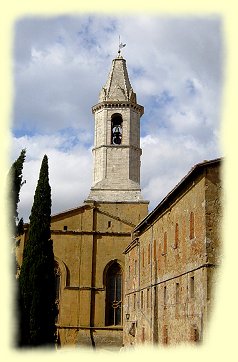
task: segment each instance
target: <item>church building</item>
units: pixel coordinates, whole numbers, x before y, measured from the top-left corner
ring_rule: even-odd
[[[107,81],[100,93],[98,103],[92,107],[95,123],[95,132],[93,154],[94,159],[93,174],[93,184],[89,194],[83,205],[71,210],[67,210],[51,217],[51,237],[53,241],[57,279],[57,294],[58,312],[57,323],[58,343],[62,346],[69,345],[103,347],[122,346],[122,316],[124,273],[125,269],[123,252],[131,240],[131,233],[133,229],[148,213],[148,202],[143,199],[140,186],[140,158],[142,151],[140,147],[140,119],[145,109],[137,103],[136,95],[131,86],[125,60],[121,55],[119,50],[117,57],[112,61],[112,66]],[[21,263],[24,244],[27,237],[26,231],[18,248],[19,265]]]
[[[93,155],[93,183],[87,198],[81,206],[52,216],[51,221],[51,232],[55,261],[58,314],[56,322],[57,326],[58,346],[68,346],[106,348],[115,348],[147,342],[160,345],[202,340],[212,301],[217,267],[220,263],[221,192],[220,159],[202,162],[194,167],[168,195],[164,198],[152,212],[148,215],[148,201],[143,199],[140,186],[140,159],[142,152],[140,145],[140,121],[144,111],[143,105],[139,105],[129,79],[126,63],[119,50],[118,55],[113,61],[108,78],[99,95],[98,103],[92,107],[95,124]],[[17,251],[18,262],[21,266],[24,246],[29,225],[25,225],[25,233],[21,238]]]

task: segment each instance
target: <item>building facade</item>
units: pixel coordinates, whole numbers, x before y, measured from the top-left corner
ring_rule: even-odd
[[[132,241],[125,250],[125,286],[124,309],[124,328],[123,337],[124,345],[128,346],[147,342],[158,345],[162,345],[201,341],[204,333],[211,310],[217,268],[220,264],[221,246],[221,215],[222,211],[220,170],[221,166],[221,160],[217,159],[197,164],[182,180],[134,230]]]
[[[148,202],[142,199],[140,185],[140,158],[141,154],[140,141],[140,120],[144,110],[142,106],[137,103],[136,96],[130,84],[125,59],[119,54],[112,62],[112,67],[105,85],[100,92],[99,101],[92,109],[95,121],[93,183],[89,196],[82,206],[52,216],[51,225],[51,235],[55,259],[55,267],[57,278],[57,291],[58,313],[57,321],[58,343],[62,346],[68,345],[102,347],[121,347],[122,339],[124,267],[124,256],[123,251],[130,242],[132,229],[148,214]],[[23,236],[17,249],[19,266],[21,264],[24,244],[27,240],[27,224],[26,232]]]
[[[116,348],[146,342],[157,344],[166,344],[201,340],[209,313],[215,276],[220,257],[221,188],[220,175],[220,160],[207,161],[195,166],[148,216],[148,201],[143,199],[140,187],[140,119],[144,111],[143,106],[139,105],[129,79],[125,60],[119,52],[112,65],[107,81],[100,93],[98,103],[92,107],[95,123],[93,157],[93,183],[88,196],[83,205],[52,216],[51,223],[51,235],[54,250],[58,312],[57,321],[58,344],[62,346],[93,347],[98,348]],[[24,245],[27,240],[28,225],[25,225],[25,234],[21,237],[17,250],[17,262],[21,265]]]

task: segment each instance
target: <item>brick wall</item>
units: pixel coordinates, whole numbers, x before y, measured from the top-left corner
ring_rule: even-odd
[[[198,175],[191,180],[158,213],[156,218],[143,229],[125,251],[125,311],[130,316],[127,320],[124,315],[124,344],[127,345],[146,342],[164,344],[170,344],[202,340],[204,328],[207,320],[211,297],[211,291],[214,284],[216,267],[220,260],[220,250],[221,236],[220,232],[221,216],[221,198],[220,193],[221,185],[219,171],[219,167],[215,165],[205,169]],[[128,274],[128,269],[133,270],[133,263],[136,258],[138,266],[136,275]],[[135,328],[134,336],[129,332],[134,322]],[[136,294],[136,308],[133,307],[133,294]]]

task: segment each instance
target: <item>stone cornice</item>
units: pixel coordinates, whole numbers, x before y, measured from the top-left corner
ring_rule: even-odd
[[[126,254],[130,252],[133,248],[139,245],[140,241],[138,237],[136,237],[126,248],[123,252],[123,254]]]
[[[73,230],[58,230],[52,229],[51,232],[52,237],[54,235],[93,235],[112,236],[131,236],[131,232],[116,232],[110,231],[112,232],[107,231],[103,232],[104,231],[91,231]]]
[[[92,111],[93,115],[96,111],[103,109],[108,109],[117,108],[115,109],[122,108],[131,108],[135,110],[140,113],[140,115],[141,117],[144,113],[144,107],[138,104],[130,102],[131,101],[104,101],[97,104],[92,107]]]
[[[119,148],[117,149],[122,148],[128,148],[136,150],[139,150],[141,155],[142,153],[142,149],[139,147],[138,147],[131,145],[122,145],[124,144],[116,145],[111,145],[113,144],[107,145],[104,144],[93,148],[92,151],[102,148]]]

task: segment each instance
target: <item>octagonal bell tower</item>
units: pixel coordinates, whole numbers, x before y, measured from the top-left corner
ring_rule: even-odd
[[[137,103],[136,96],[130,83],[125,60],[119,52],[117,58],[113,59],[111,69],[106,84],[102,89],[99,96],[99,103],[92,107],[92,111],[95,119],[95,133],[93,153],[94,160],[93,171],[93,184],[89,195],[87,201],[122,202],[143,202],[140,185],[140,157],[142,153],[140,146],[140,119],[144,112],[144,108]]]

